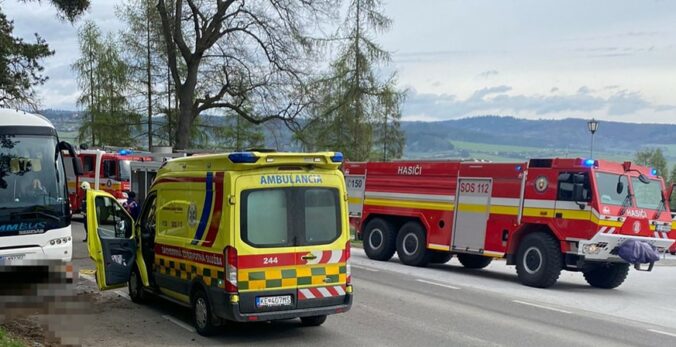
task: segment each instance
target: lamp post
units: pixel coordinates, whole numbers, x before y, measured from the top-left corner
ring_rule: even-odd
[[[591,134],[590,156],[590,159],[593,159],[593,138],[596,131],[597,131],[599,122],[593,118],[587,122],[588,128]]]

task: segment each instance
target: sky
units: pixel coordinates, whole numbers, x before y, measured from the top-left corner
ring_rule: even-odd
[[[489,114],[506,115],[531,119],[589,118],[633,122],[676,123],[676,1],[662,0],[566,0],[383,0],[383,10],[394,21],[391,30],[376,37],[384,48],[392,52],[392,62],[382,71],[398,71],[397,85],[408,93],[402,111],[402,119],[431,121]],[[14,21],[16,34],[29,39],[37,31],[57,53],[43,61],[49,81],[38,90],[44,108],[76,109],[77,83],[70,64],[78,58],[77,26],[84,19],[93,19],[103,30],[118,31],[122,25],[114,16],[115,1],[93,0],[89,12],[74,25],[57,19],[55,10],[47,2],[26,4],[17,0],[0,0],[0,6],[7,16]]]

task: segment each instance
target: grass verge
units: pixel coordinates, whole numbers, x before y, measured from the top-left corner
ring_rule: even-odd
[[[23,347],[25,346],[21,341],[16,339],[12,337],[0,326],[0,347]]]

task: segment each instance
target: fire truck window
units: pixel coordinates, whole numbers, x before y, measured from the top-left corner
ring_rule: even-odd
[[[116,175],[116,162],[112,160],[107,160],[103,161],[103,177],[106,178],[114,178]]]
[[[94,171],[94,157],[92,156],[84,156],[83,159],[82,164],[83,162],[83,171],[86,172],[90,172]]]
[[[591,195],[589,175],[585,172],[563,172],[559,174],[557,200],[562,201],[574,201],[573,196],[573,191],[575,184],[583,184],[583,201],[591,201]]]
[[[629,192],[629,188],[627,176],[623,175],[621,177],[616,174],[597,172],[595,174],[596,185],[598,190],[599,201],[603,204],[621,206]],[[618,181],[623,182],[623,191],[618,194],[617,191],[617,185]]]

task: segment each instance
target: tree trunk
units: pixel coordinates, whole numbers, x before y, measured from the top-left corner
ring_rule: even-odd
[[[148,128],[148,150],[152,152],[153,142],[152,117],[152,91],[151,60],[150,21],[150,7],[147,5],[146,28],[146,43],[147,55],[146,59],[147,85],[147,112],[148,116],[147,120]]]

